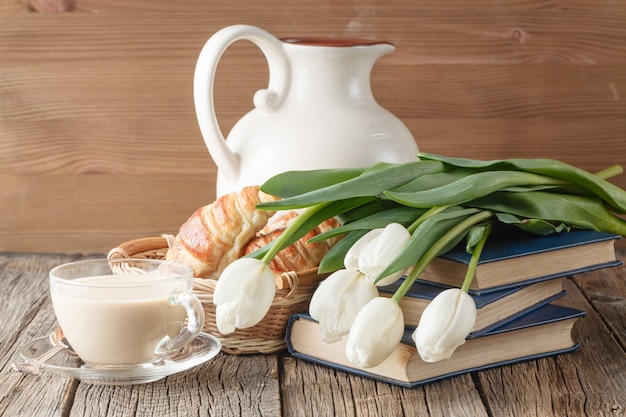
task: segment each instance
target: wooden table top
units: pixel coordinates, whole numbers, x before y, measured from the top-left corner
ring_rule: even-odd
[[[49,334],[56,324],[48,292],[47,272],[56,265],[79,259],[81,255],[0,252],[0,299],[2,308],[0,354],[0,416],[319,416],[555,416],[620,416],[626,414],[626,267],[622,266],[576,275],[567,280],[568,293],[559,303],[587,311],[587,317],[574,326],[574,339],[581,343],[581,348],[571,353],[459,376],[411,389],[403,388],[337,371],[293,358],[287,353],[236,356],[220,353],[216,359],[192,369],[152,383],[130,386],[97,386],[45,372],[38,377],[13,371],[10,365],[19,361],[18,350],[34,338]],[[618,259],[626,260],[626,241],[617,242]]]

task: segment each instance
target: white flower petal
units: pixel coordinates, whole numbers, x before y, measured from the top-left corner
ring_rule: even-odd
[[[464,344],[467,336],[474,326],[476,318],[476,306],[471,296],[465,292],[455,288],[442,291],[427,307],[422,314],[419,324],[412,336],[422,359],[427,362],[434,362],[450,358],[458,346]]]
[[[380,231],[371,239],[360,247],[358,255],[358,269],[369,278],[372,282],[376,280],[387,266],[394,260],[407,244],[411,236],[405,227],[397,223],[390,223],[383,229],[374,229]],[[394,282],[404,274],[404,271],[399,271],[384,278],[375,284],[379,286],[388,285]]]
[[[377,229],[372,229],[353,244],[346,254],[344,261],[344,265],[346,269],[350,269],[359,270],[359,260],[364,247],[368,245],[370,241],[376,238],[383,233],[382,227]]]
[[[376,287],[369,283],[362,274],[355,270],[343,269],[333,273],[322,282],[312,296],[309,307],[309,314],[320,323],[321,336],[326,342],[331,343],[339,340],[348,333],[354,319],[361,308],[367,304],[370,300],[379,295]]]
[[[387,297],[378,297],[371,300],[358,314],[351,328],[346,345],[346,356],[353,365],[363,368],[373,367],[382,363],[391,355],[398,345],[404,333],[404,320],[402,311],[397,302]]]
[[[269,266],[259,260],[251,258],[241,258],[229,265],[218,279],[214,293],[213,302],[216,306],[216,324],[221,334],[230,334],[237,328],[245,328],[254,326],[264,318],[272,304],[276,291],[274,275]]]

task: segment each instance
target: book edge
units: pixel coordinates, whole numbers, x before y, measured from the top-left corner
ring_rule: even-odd
[[[476,296],[486,295],[493,292],[529,285],[533,283],[545,280],[555,279],[597,270],[601,269],[621,266],[624,262],[620,260],[616,260],[579,268],[541,276],[533,278],[508,283],[491,287],[479,288],[470,288],[469,293]],[[434,281],[423,279],[417,279],[416,282],[426,282],[431,285],[440,286],[444,288],[459,288],[455,286],[448,285]]]
[[[483,336],[481,335],[489,334],[496,329],[518,319],[527,314],[529,314],[538,309],[558,299],[563,297],[567,294],[567,290],[563,290],[559,292],[513,314],[501,320],[495,322],[473,332],[468,335],[468,339]]]
[[[462,375],[469,373],[483,371],[502,366],[534,360],[566,353],[574,351],[580,347],[580,343],[575,342],[572,346],[564,348],[556,349],[492,363],[454,371],[435,376],[414,381],[405,381],[369,372],[361,369],[344,366],[310,355],[294,350],[292,346],[288,343],[288,351],[293,357],[352,374],[408,388],[412,388],[433,382]]]
[[[368,371],[337,364],[327,360],[303,353],[295,349],[291,341],[291,332],[294,321],[302,319],[316,321],[305,313],[296,313],[289,316],[286,332],[285,339],[288,352],[294,357],[309,361],[354,374],[406,387],[414,387],[438,380],[452,377],[472,372],[480,371],[504,365],[526,361],[573,351],[579,347],[580,343],[572,342],[572,346],[535,353],[516,358],[503,360],[483,365],[453,371],[415,381],[405,381],[369,372]],[[579,319],[587,316],[584,311],[564,306],[547,304],[525,315],[527,319],[538,313],[542,308],[550,306],[552,310],[561,311],[559,315],[553,315],[546,319],[535,320],[530,322],[522,320],[514,320],[481,335],[485,336],[508,332],[561,321]],[[413,329],[407,328],[405,332],[411,332]]]
[[[507,297],[512,296],[516,293],[531,285],[564,278],[566,276],[544,277],[539,277],[526,284],[512,285],[503,286],[502,288],[495,288],[489,291],[482,291],[479,295],[470,290],[468,293],[474,300],[478,310]],[[440,283],[417,279],[404,297],[429,302],[444,290],[457,287],[448,286]],[[378,290],[381,295],[391,297],[400,286],[406,277],[402,277],[392,284],[385,286],[378,287]]]
[[[503,261],[509,259],[531,255],[537,253],[549,252],[591,244],[610,241],[615,241],[621,239],[621,236],[617,234],[597,231],[588,229],[573,229],[572,231],[566,232],[562,232],[544,236],[517,230],[514,232],[524,236],[527,241],[533,240],[532,250],[527,250],[510,252],[505,255],[496,256],[491,254],[489,242],[485,248],[484,248],[478,265]],[[468,264],[470,256],[464,249],[464,245],[460,244],[451,250],[439,256],[440,258],[460,263]],[[516,244],[518,248],[525,247],[529,247],[529,245],[522,245],[519,240],[508,240]],[[556,241],[556,244],[549,245],[537,245],[537,243],[542,243],[549,240]],[[579,235],[587,237],[575,239],[567,239]],[[502,240],[505,236],[499,235],[495,240]]]

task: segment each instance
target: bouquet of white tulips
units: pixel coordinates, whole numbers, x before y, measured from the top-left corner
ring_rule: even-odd
[[[618,215],[626,213],[626,191],[610,183],[607,179],[623,171],[618,165],[593,174],[557,160],[545,159],[514,159],[491,161],[480,161],[420,153],[415,162],[400,164],[380,163],[364,169],[334,169],[286,172],[272,178],[262,185],[261,190],[282,199],[258,205],[259,209],[283,210],[304,209],[295,222],[272,244],[232,264],[223,273],[215,290],[218,329],[224,333],[257,324],[268,310],[275,293],[274,283],[268,265],[276,253],[300,238],[327,218],[338,217],[343,225],[312,239],[316,241],[344,235],[320,263],[319,273],[332,273],[320,285],[312,297],[308,313],[320,323],[322,338],[331,344],[347,335],[346,356],[355,366],[372,367],[382,363],[400,342],[404,329],[403,313],[398,303],[430,261],[464,240],[471,257],[463,287],[444,291],[425,309],[413,336],[419,354],[425,362],[449,359],[457,347],[464,343],[475,322],[476,310],[473,299],[467,294],[483,247],[492,229],[503,224],[513,225],[536,234],[567,232],[572,228],[583,228],[626,235],[626,222]],[[392,298],[380,297],[376,287],[390,284],[404,276],[404,280]]]

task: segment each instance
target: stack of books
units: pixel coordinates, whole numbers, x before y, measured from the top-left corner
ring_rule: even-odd
[[[404,338],[391,356],[377,367],[364,369],[353,367],[345,357],[345,340],[330,344],[321,339],[318,324],[307,314],[294,314],[289,321],[286,335],[288,351],[296,357],[403,386],[414,386],[465,373],[571,351],[580,345],[573,340],[571,332],[575,322],[586,314],[582,311],[550,303],[565,295],[564,282],[567,276],[597,269],[617,266],[623,263],[616,259],[614,244],[619,235],[586,230],[578,230],[546,236],[538,236],[511,227],[492,234],[485,246],[469,292],[474,298],[477,308],[476,324],[465,343],[457,349],[451,359],[433,363],[421,361],[411,337],[423,310],[438,293],[449,287],[461,287],[470,257],[463,244],[435,259],[426,269],[400,304],[404,314],[406,329]],[[380,289],[381,295],[392,296],[400,282]]]

